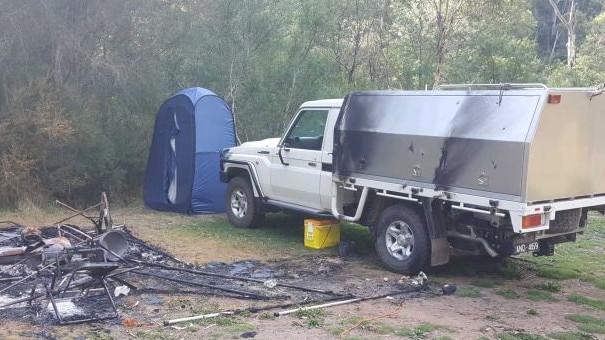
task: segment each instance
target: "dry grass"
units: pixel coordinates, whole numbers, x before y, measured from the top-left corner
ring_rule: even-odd
[[[237,229],[230,225],[223,214],[211,215],[185,215],[155,211],[142,208],[124,208],[111,211],[114,225],[126,225],[135,236],[157,246],[186,262],[201,264],[214,261],[229,262],[253,258],[261,260],[279,259],[307,253],[317,254],[334,250],[309,250],[303,246],[303,228],[301,219],[283,215],[271,216],[264,227],[257,229]],[[0,212],[0,221],[9,220],[23,225],[36,227],[49,226],[74,214],[64,209],[53,208],[45,210],[34,209],[16,212]],[[91,231],[94,227],[91,221],[78,216],[66,222]],[[95,215],[96,211],[92,210],[91,215]]]

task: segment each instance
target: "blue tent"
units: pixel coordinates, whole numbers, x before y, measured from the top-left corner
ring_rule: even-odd
[[[157,114],[151,146],[149,152],[144,189],[144,201],[146,206],[155,210],[202,214],[224,212],[224,200],[226,185],[219,180],[219,165],[221,149],[236,146],[236,136],[232,112],[226,102],[211,91],[201,88],[188,88],[177,93],[163,103]]]

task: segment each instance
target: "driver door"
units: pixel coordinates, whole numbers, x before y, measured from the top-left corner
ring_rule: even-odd
[[[322,166],[321,162],[323,141],[329,109],[306,109],[301,111],[280,144],[280,148],[277,155],[273,158],[271,173],[271,187],[276,200],[316,209],[321,209],[320,198],[320,177]],[[281,152],[281,160],[279,154]]]

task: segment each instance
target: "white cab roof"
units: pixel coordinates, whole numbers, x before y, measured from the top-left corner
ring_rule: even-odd
[[[304,102],[301,106],[301,108],[318,107],[334,107],[338,108],[342,106],[343,100],[344,99],[323,99],[321,100],[317,100]]]

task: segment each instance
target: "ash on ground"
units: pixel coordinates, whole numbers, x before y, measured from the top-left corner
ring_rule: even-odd
[[[25,251],[11,260],[0,257],[0,315],[9,319],[29,319],[33,323],[72,323],[94,321],[114,318],[112,303],[117,304],[118,313],[125,295],[133,296],[149,305],[162,304],[162,295],[181,295],[186,294],[233,299],[251,300],[250,305],[298,306],[359,297],[385,297],[391,295],[395,298],[408,298],[420,295],[427,290],[426,282],[406,278],[389,280],[373,277],[368,278],[347,276],[345,268],[359,263],[334,256],[305,256],[294,259],[272,261],[267,263],[254,260],[239,261],[230,263],[212,262],[200,267],[180,261],[158,247],[133,236],[125,226],[120,227],[119,236],[113,235],[112,243],[102,244],[103,237],[70,225],[69,228],[46,227],[39,230],[42,241],[65,236],[71,243],[59,252],[49,254],[46,244],[30,252],[22,238],[23,227],[13,226],[0,230],[0,254],[9,254],[25,247]],[[107,272],[88,274],[101,283],[94,287],[87,285],[86,276],[77,275],[71,264],[76,263],[80,266],[94,262]],[[91,260],[87,251],[105,254],[104,261]],[[127,246],[121,249],[120,237],[126,241]]]

